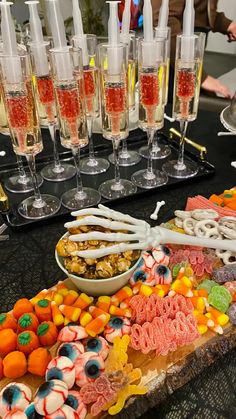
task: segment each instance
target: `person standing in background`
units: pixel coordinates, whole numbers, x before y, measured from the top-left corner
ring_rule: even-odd
[[[223,12],[218,12],[217,9],[218,0],[194,0],[195,14],[195,32],[205,32],[207,35],[210,30],[214,32],[219,32],[228,36],[228,41],[236,41],[236,23],[226,17]],[[173,69],[175,60],[176,38],[177,34],[181,33],[182,29],[182,22],[185,5],[185,0],[169,0],[169,16],[168,25],[171,29],[171,59],[172,71]],[[231,98],[231,94],[227,87],[218,80],[206,73],[203,68],[201,88],[209,92],[222,95],[226,98]],[[153,23],[155,28],[158,24],[159,12],[161,6],[162,0],[151,0],[153,11]],[[136,12],[137,16],[141,15],[144,2],[144,0],[140,0],[138,8]]]

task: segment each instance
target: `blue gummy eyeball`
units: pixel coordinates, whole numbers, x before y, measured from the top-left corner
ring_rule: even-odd
[[[108,324],[111,327],[115,329],[121,329],[123,327],[124,321],[121,317],[114,317],[112,318],[111,318]]]
[[[99,352],[102,348],[102,344],[100,340],[98,339],[100,338],[90,338],[92,339],[88,339],[86,343],[85,349],[86,351],[90,351],[99,353]]]
[[[164,276],[168,274],[168,268],[164,265],[159,265],[156,269],[156,271],[159,275]]]
[[[170,256],[171,252],[169,248],[165,246],[161,246],[161,248],[164,254],[168,256]]]
[[[74,395],[70,394],[69,394],[65,402],[65,404],[66,404],[72,408],[77,411],[79,404],[78,400]]]
[[[92,378],[96,379],[95,378],[99,377],[100,373],[100,366],[99,362],[94,360],[91,360],[87,362],[84,369],[85,370],[85,374],[89,377]]]
[[[133,282],[139,282],[137,281],[146,282],[148,278],[148,273],[141,269],[134,271],[133,280]]]

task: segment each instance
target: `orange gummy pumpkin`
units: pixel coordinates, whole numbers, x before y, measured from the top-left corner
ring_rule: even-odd
[[[33,313],[24,313],[18,320],[18,325],[17,332],[20,333],[24,331],[28,330],[36,332],[39,325],[39,322],[37,316]]]
[[[5,377],[13,379],[21,377],[27,372],[27,363],[25,355],[21,352],[17,351],[14,351],[10,353],[3,359],[3,372]]]
[[[0,330],[7,329],[13,329],[11,330],[16,331],[17,327],[17,322],[15,318],[14,318],[12,314],[8,313],[3,313],[1,314],[0,315]]]
[[[3,361],[1,357],[0,359],[0,381],[2,379],[3,375]]]
[[[46,299],[42,299],[37,302],[35,306],[35,312],[39,321],[42,322],[47,321],[51,321],[52,319],[51,307],[51,303],[50,301]]]
[[[8,353],[13,351],[16,349],[17,343],[17,336],[15,332],[11,329],[4,329],[0,331],[0,357],[4,358]]]
[[[18,349],[26,355],[29,355],[33,350],[38,348],[39,346],[39,340],[35,332],[31,331],[27,331],[20,333],[17,337],[17,345]]]
[[[41,345],[46,346],[50,346],[56,343],[58,334],[58,332],[57,328],[53,322],[49,321],[48,321],[40,324],[37,330],[37,334]]]
[[[15,304],[13,308],[13,316],[18,320],[22,314],[33,312],[33,306],[31,302],[26,298],[21,298],[23,299],[19,299]]]
[[[28,371],[33,374],[39,376],[44,376],[48,365],[52,358],[52,357],[49,351],[45,348],[40,347],[31,352],[29,356],[28,361]]]

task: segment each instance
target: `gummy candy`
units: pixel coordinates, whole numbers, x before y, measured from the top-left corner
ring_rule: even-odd
[[[107,358],[109,351],[109,346],[106,340],[102,337],[99,337],[95,338],[87,338],[83,343],[85,351],[86,352],[95,352],[105,360]]]
[[[119,392],[117,401],[114,405],[109,408],[108,413],[111,415],[115,415],[119,413],[123,408],[127,399],[131,396],[134,395],[143,395],[147,393],[147,388],[143,386],[143,387],[135,385],[127,385],[126,387]]]
[[[233,264],[226,265],[220,268],[213,270],[212,278],[218,283],[221,284],[226,283],[224,282],[235,281],[236,279],[236,263],[231,263]]]
[[[124,335],[128,335],[130,334],[131,326],[130,320],[126,318],[116,317],[112,317],[106,326],[104,331],[104,335],[107,341],[109,342],[113,342],[115,337],[119,336],[120,338]]]
[[[27,386],[23,384],[19,383],[9,383],[8,385],[4,387],[0,393],[0,414],[2,418],[8,412],[12,410],[23,410],[27,407],[30,402],[32,394],[30,388]]]
[[[228,310],[227,313],[230,319],[230,322],[234,325],[236,325],[236,303],[234,304],[232,304]]]
[[[101,375],[104,370],[104,361],[101,356],[94,352],[86,352],[83,354],[78,358],[77,359],[75,363],[75,371],[76,383],[78,387],[82,387],[84,384],[92,382]]]
[[[211,290],[211,291],[208,297],[208,303],[214,307],[218,310],[224,313],[228,310],[230,302],[231,302],[232,298],[230,293],[225,287],[221,286],[214,286]]]
[[[75,382],[75,368],[73,363],[72,360],[67,357],[63,356],[57,356],[50,361],[47,367],[45,378],[47,382],[53,379],[55,379],[60,380],[66,383],[68,387],[68,390],[72,388]]]
[[[111,351],[109,352],[107,360],[106,359],[105,370],[107,372],[112,372],[118,370],[122,370],[124,365],[127,363],[128,357],[127,352],[128,346],[130,342],[130,338],[128,335],[124,335],[122,338],[118,337],[118,336],[114,338],[113,343],[113,347]]]
[[[204,280],[197,286],[197,290],[204,289],[206,289],[209,295],[210,293],[212,288],[218,284],[212,280],[206,279]]]

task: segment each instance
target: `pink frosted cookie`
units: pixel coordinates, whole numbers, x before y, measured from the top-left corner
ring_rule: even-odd
[[[72,342],[86,338],[88,335],[85,330],[84,327],[77,325],[68,325],[61,329],[61,330],[59,333],[57,340],[60,342]]]
[[[49,380],[55,379],[60,380],[66,383],[69,389],[73,387],[75,380],[75,368],[73,362],[68,358],[64,356],[60,356],[53,358],[48,364],[45,377],[46,381],[51,381]]]
[[[104,361],[101,356],[100,356],[94,352],[86,352],[80,356],[77,360],[75,364],[76,380],[76,384],[80,387],[87,383],[92,382],[101,375],[105,368]]]
[[[55,379],[57,380],[51,380],[44,383],[39,387],[36,393],[34,402],[35,406],[35,410],[40,414],[44,416],[50,415],[62,406],[63,406],[68,395],[68,388],[66,384],[62,381]]]
[[[69,406],[76,411],[79,416],[80,419],[84,419],[87,413],[87,409],[85,404],[84,404],[83,400],[78,391],[70,390],[67,398],[65,402],[65,404]]]
[[[21,383],[17,383],[13,382],[14,383],[10,383],[5,387],[4,387],[0,393],[0,416],[2,417],[8,413],[14,410],[23,410],[27,407],[31,400],[32,394],[30,388],[25,385]]]
[[[107,358],[109,351],[109,346],[107,342],[103,337],[100,336],[96,338],[88,338],[83,341],[84,348],[85,352],[95,352],[105,360]]]

